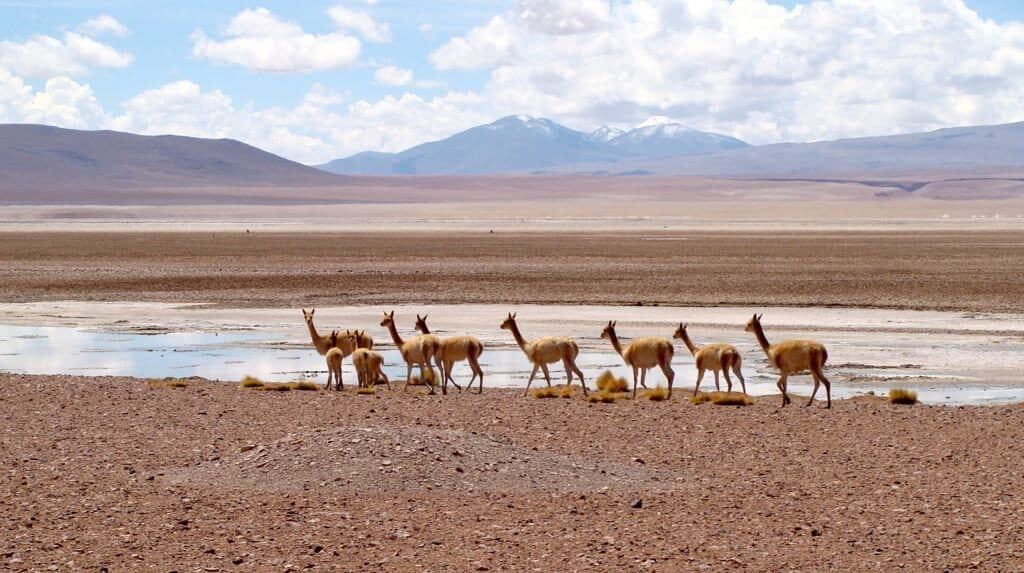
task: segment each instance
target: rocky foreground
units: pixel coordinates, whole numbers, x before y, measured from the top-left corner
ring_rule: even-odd
[[[488,388],[483,395],[423,396],[423,390],[360,396],[347,392],[266,392],[192,379],[182,388],[133,379],[0,375],[0,569],[15,571],[232,571],[236,570],[545,571],[1019,570],[1024,560],[1023,407],[902,407],[867,398],[835,402],[831,412],[820,405],[779,408],[778,397],[760,399],[752,407],[694,406],[679,391],[671,402],[629,401],[593,405],[579,398],[539,400]]]

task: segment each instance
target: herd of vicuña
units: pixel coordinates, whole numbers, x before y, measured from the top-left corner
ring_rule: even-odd
[[[456,362],[467,361],[472,372],[468,388],[478,379],[478,393],[482,393],[484,374],[479,362],[484,346],[478,338],[471,336],[440,337],[431,333],[424,316],[416,315],[415,330],[421,334],[404,338],[399,334],[393,311],[384,313],[380,325],[386,329],[407,367],[405,389],[414,382],[413,369],[419,369],[419,379],[427,385],[430,394],[435,394],[433,366],[439,369],[441,392],[446,395],[448,382],[461,392],[462,388],[451,375]],[[314,348],[326,359],[328,374],[327,388],[343,389],[341,364],[344,357],[351,356],[360,389],[383,383],[391,388],[390,381],[383,371],[384,356],[373,350],[374,340],[363,330],[334,330],[327,336],[319,335],[314,324],[314,310],[303,310],[303,314]],[[822,371],[829,354],[820,342],[801,339],[786,340],[773,344],[769,343],[761,324],[762,315],[754,314],[744,329],[753,334],[766,355],[770,365],[780,372],[777,387],[781,393],[783,407],[791,402],[787,392],[788,376],[809,372],[815,384],[807,405],[811,405],[820,385],[825,387],[827,407],[831,408],[831,384]],[[574,375],[578,377],[585,396],[589,393],[583,374],[576,362],[580,347],[571,337],[549,336],[528,340],[521,333],[514,313],[509,313],[499,327],[510,331],[516,343],[533,366],[526,385],[525,396],[539,369],[551,387],[550,364],[561,362],[566,372],[567,386],[572,387]],[[646,374],[653,368],[660,368],[667,382],[669,399],[672,391],[675,373],[671,365],[675,349],[671,338],[659,337],[636,338],[626,344],[619,340],[615,321],[609,321],[600,336],[607,339],[633,373],[633,398],[639,386],[646,388]],[[733,389],[732,372],[739,380],[744,395],[747,391],[742,369],[742,357],[734,345],[714,342],[697,347],[687,332],[687,324],[679,323],[672,338],[679,339],[693,355],[698,373],[693,395],[698,395],[705,372],[709,370],[714,374],[716,390],[720,390],[720,373],[725,378],[728,393]]]

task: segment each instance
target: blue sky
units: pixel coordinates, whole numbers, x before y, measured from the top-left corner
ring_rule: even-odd
[[[237,138],[301,161],[314,163],[366,149],[396,150],[514,112],[546,116],[581,130],[608,124],[627,128],[655,115],[758,143],[810,140],[1020,120],[1024,81],[1024,2],[1005,0],[833,0],[811,4],[795,0],[515,0],[491,2],[468,0],[360,0],[320,2],[236,1],[154,3],[119,0],[0,1],[0,121],[49,123],[66,127]]]

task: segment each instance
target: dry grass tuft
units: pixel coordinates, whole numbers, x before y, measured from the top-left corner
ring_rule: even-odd
[[[647,390],[643,393],[642,398],[652,401],[663,401],[668,399],[668,389],[662,386],[657,386],[656,388]]]
[[[376,394],[376,387],[359,387],[356,391],[356,395],[372,395]]]
[[[177,379],[163,380],[150,379],[152,380],[147,381],[147,385],[151,388],[185,388],[189,387],[189,381]]]
[[[897,389],[895,388],[890,390],[888,394],[890,402],[894,404],[911,405],[916,404],[918,401],[917,393],[913,391],[905,389]]]
[[[706,392],[699,392],[691,397],[691,402],[695,405],[699,405],[711,401],[711,395]]]
[[[615,392],[626,392],[629,388],[628,382],[622,377],[616,378],[610,370],[606,370],[598,377],[595,383],[598,391]]]
[[[740,392],[722,392],[718,391],[710,393],[709,399],[714,405],[734,406],[744,406],[753,405],[754,401],[748,396]]]
[[[559,397],[560,393],[559,389],[555,387],[541,387],[535,389],[531,391],[531,395],[535,398],[539,399],[554,398]]]
[[[590,393],[587,398],[588,402],[595,403],[614,403],[617,399],[626,397],[626,393],[620,392],[612,392],[605,390]]]
[[[416,386],[428,386],[434,387],[436,384],[438,376],[433,368],[426,369],[426,381],[420,375],[415,375],[410,379],[409,385]]]
[[[575,394],[575,389],[571,386],[565,386],[560,389],[558,396],[564,399],[569,399],[573,398]]]
[[[290,388],[294,390],[307,391],[320,391],[320,386],[314,382],[308,381],[297,381],[289,384]]]
[[[291,384],[266,383],[260,388],[264,391],[275,391],[280,392],[291,391],[292,389]]]
[[[250,376],[246,376],[241,380],[240,387],[243,388],[264,388],[264,383],[257,378]]]

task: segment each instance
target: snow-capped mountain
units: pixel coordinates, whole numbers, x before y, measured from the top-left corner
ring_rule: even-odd
[[[548,119],[524,115],[515,115],[502,118],[492,123],[472,128],[439,141],[422,144],[395,154],[375,153],[362,153],[319,166],[326,171],[347,174],[478,174],[544,171],[564,171],[580,165],[589,170],[614,170],[617,163],[625,160],[661,158],[671,154],[700,153],[747,145],[732,138],[688,129],[670,122],[646,123],[628,132],[611,127],[603,127],[589,134],[571,129]]]
[[[608,126],[602,126],[589,134],[589,140],[606,143],[611,141],[620,136],[625,134],[626,130]]]
[[[657,116],[649,119],[633,129],[609,140],[609,144],[629,154],[651,157],[662,157],[687,154],[702,153],[747,147],[749,145],[733,137],[691,129],[664,116]]]

